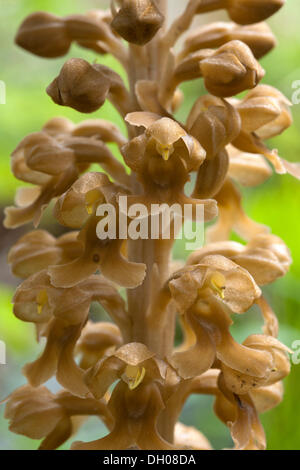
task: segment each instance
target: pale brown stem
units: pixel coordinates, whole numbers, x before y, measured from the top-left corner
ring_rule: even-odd
[[[173,347],[175,330],[175,317],[172,311],[169,323],[164,321],[155,328],[150,328],[147,319],[147,314],[153,298],[153,294],[159,292],[169,276],[169,262],[172,243],[162,243],[149,237],[149,240],[128,240],[128,256],[131,261],[143,263],[148,267],[146,277],[142,285],[135,289],[127,290],[128,312],[131,323],[131,341],[144,343],[159,357],[164,358],[169,355]],[[160,33],[146,47],[130,46],[130,56],[129,79],[132,101],[136,106],[136,110],[140,110],[135,94],[135,86],[138,80],[142,79],[155,80],[159,81],[161,74],[161,62],[162,58],[160,47]],[[134,194],[141,194],[143,190],[135,174],[131,174],[132,181],[131,188]],[[162,13],[166,16],[167,8],[167,0],[156,0],[156,4]],[[173,433],[169,431],[169,427],[163,420],[160,424],[163,438],[164,430],[168,430],[168,435]],[[129,128],[129,138],[137,134],[137,128]],[[143,62],[145,56],[148,61],[147,68]],[[145,69],[148,73],[145,78]]]
[[[200,2],[199,0],[190,0],[187,6],[182,14],[174,21],[169,29],[166,33],[161,39],[161,43],[166,51],[173,47],[179,38],[190,26],[192,22]]]
[[[156,353],[162,357],[166,355],[166,348],[170,350],[170,343],[174,341],[171,334],[166,341],[166,336],[165,331],[154,331],[157,337],[155,341],[149,335],[146,316],[152,298],[152,292],[160,290],[167,278],[169,273],[169,266],[170,252],[172,245],[167,246],[149,238],[148,240],[128,241],[128,255],[130,260],[146,264],[147,268],[147,275],[142,285],[133,290],[128,290],[127,294],[128,300],[128,309],[132,325],[132,341],[139,341],[154,347]],[[150,45],[144,47],[134,46],[130,46],[130,60],[129,79],[132,102],[135,102],[136,110],[140,110],[135,95],[135,86],[138,80],[143,79],[157,79],[157,72],[159,65],[160,54],[159,47],[159,37],[152,40]],[[136,175],[132,175],[132,190],[134,194],[141,194],[143,190],[137,179]],[[166,16],[167,8],[167,0],[157,0],[156,3],[161,12]],[[136,127],[129,129],[130,138],[136,134]],[[145,67],[144,58],[152,61],[151,66]],[[152,273],[154,265],[157,273],[155,282]],[[145,78],[145,71],[148,73]]]

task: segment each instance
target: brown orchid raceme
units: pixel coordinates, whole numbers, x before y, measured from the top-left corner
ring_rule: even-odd
[[[64,117],[50,119],[41,130],[24,138],[12,154],[12,170],[17,179],[31,185],[18,190],[14,206],[6,209],[5,227],[14,228],[32,222],[37,228],[47,206],[53,205],[54,218],[62,227],[55,237],[42,228],[24,233],[7,254],[12,273],[22,280],[13,299],[13,312],[19,320],[32,324],[37,341],[45,340],[40,356],[22,369],[28,383],[8,396],[5,413],[12,431],[34,439],[42,439],[39,449],[54,450],[67,442],[90,415],[101,419],[109,431],[92,442],[72,442],[71,450],[212,450],[211,445],[201,431],[182,422],[181,413],[190,394],[213,396],[216,416],[228,427],[236,450],[262,450],[268,446],[259,415],[277,406],[283,398],[283,379],[290,373],[289,349],[278,340],[279,322],[263,288],[287,274],[292,261],[288,247],[268,227],[251,219],[243,210],[243,187],[256,187],[272,177],[272,165],[278,174],[288,173],[299,179],[299,164],[280,158],[276,150],[270,150],[264,141],[282,134],[292,123],[290,103],[280,91],[261,82],[265,72],[258,61],[276,46],[276,40],[265,20],[282,7],[285,0],[186,0],[182,13],[169,24],[167,17],[172,2],[165,0],[112,0],[110,11],[95,10],[62,18],[46,12],[32,13],[20,26],[15,43],[37,56],[49,58],[65,56],[73,43],[102,56],[110,53],[119,63],[118,72],[98,61],[89,62],[81,58],[68,58],[46,90],[53,102],[85,114],[99,112],[96,118],[75,123]],[[171,260],[175,239],[186,218],[198,222],[198,209],[204,209],[203,222],[214,222],[205,228],[205,243],[184,260]],[[262,334],[250,332],[238,343],[231,330],[236,315],[251,314],[252,308],[261,311]],[[182,121],[181,105],[185,96],[181,84],[197,79],[207,92],[198,94]],[[230,20],[192,26],[197,15],[225,9]],[[102,118],[103,105],[108,102],[119,112],[120,127]],[[54,377],[63,389],[55,395],[42,385]],[[234,231],[245,243],[230,240]],[[178,345],[176,332],[181,331],[183,339]],[[142,224],[147,222],[146,238],[142,232]],[[101,306],[96,316],[93,301]],[[168,225],[152,227],[153,221]],[[186,216],[186,204],[193,210]]]

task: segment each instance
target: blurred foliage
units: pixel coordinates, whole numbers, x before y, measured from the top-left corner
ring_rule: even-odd
[[[99,0],[25,0],[1,0],[1,12],[2,22],[0,34],[1,47],[0,52],[1,69],[0,80],[5,81],[7,88],[7,105],[1,106],[0,121],[1,136],[0,155],[0,199],[1,207],[12,201],[15,190],[19,184],[10,173],[9,162],[10,153],[23,137],[40,129],[47,120],[58,115],[66,116],[76,122],[83,120],[83,116],[73,110],[57,107],[45,93],[45,88],[57,74],[66,59],[46,60],[35,57],[17,48],[13,43],[14,34],[23,18],[33,11],[42,10],[61,15],[80,12],[99,7]],[[294,261],[291,271],[286,278],[265,289],[265,293],[279,317],[281,328],[280,339],[290,346],[294,340],[300,339],[300,319],[298,315],[300,304],[300,247],[299,243],[300,231],[299,211],[300,185],[291,176],[274,176],[261,187],[244,190],[244,207],[252,218],[271,227],[272,231],[284,239],[290,247]],[[299,0],[289,0],[285,8],[269,21],[279,40],[278,48],[261,61],[267,72],[264,82],[278,87],[290,100],[293,92],[292,83],[300,78],[300,50],[299,31],[300,17]],[[8,366],[0,366],[0,400],[15,387],[25,382],[20,371],[22,364],[36,356],[41,347],[36,345],[32,327],[17,320],[13,317],[10,300],[14,290],[7,286],[0,286],[0,338],[7,343]],[[285,382],[286,395],[284,401],[277,409],[267,413],[262,418],[267,433],[269,449],[300,449],[300,429],[297,424],[300,417],[300,406],[298,396],[298,388],[300,384],[300,366],[293,366],[291,375]],[[227,447],[231,445],[227,430],[214,416],[212,409],[212,397],[192,397],[186,404],[182,419],[185,423],[198,426],[207,436],[216,448]],[[293,107],[294,126],[269,144],[278,149],[281,156],[291,161],[299,161],[300,147],[300,105]],[[249,334],[260,331],[261,321],[257,311],[253,309],[243,316],[235,316],[232,331],[235,337],[241,341]],[[0,425],[0,449],[31,449],[37,447],[37,443],[9,433],[6,422],[1,418]],[[184,86],[185,101],[178,115],[183,118],[187,114],[197,96],[205,92],[201,82],[195,81]],[[73,46],[68,57],[82,57],[91,62],[97,60],[121,72],[118,63],[109,57],[97,57],[92,53]],[[97,419],[92,419],[82,427],[78,438],[84,440],[94,439],[104,433],[104,429]],[[110,105],[106,104],[95,116],[110,120],[124,128],[119,116]],[[175,258],[186,257],[182,243],[176,243]],[[3,413],[3,405],[0,409],[0,418]],[[51,388],[58,386],[51,383]]]

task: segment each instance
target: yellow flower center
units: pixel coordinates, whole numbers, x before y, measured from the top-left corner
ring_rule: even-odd
[[[123,380],[127,383],[130,390],[133,390],[137,388],[142,382],[145,376],[146,371],[147,370],[143,367],[128,365],[125,370],[125,372],[123,376]]]
[[[99,190],[95,189],[86,193],[85,198],[86,209],[89,215],[92,215],[96,210],[99,204],[103,203],[104,202],[104,198],[102,194]]]
[[[174,151],[174,149],[173,145],[164,146],[159,143],[157,143],[156,148],[159,154],[163,157],[164,161],[168,161],[170,156]]]
[[[37,310],[38,314],[41,314],[42,312],[43,307],[48,303],[48,297],[46,289],[43,289],[38,293],[36,298],[37,306]]]
[[[221,299],[224,299],[225,295],[224,293],[226,281],[224,275],[219,272],[214,272],[210,277],[209,281],[210,285],[211,288],[219,295]]]

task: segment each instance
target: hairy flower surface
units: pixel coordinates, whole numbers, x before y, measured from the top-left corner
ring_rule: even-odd
[[[33,13],[22,22],[16,37],[17,44],[37,56],[51,58],[66,55],[73,42],[98,54],[112,54],[124,68],[124,76],[97,62],[92,64],[80,58],[68,59],[46,91],[55,103],[87,114],[99,110],[100,119],[88,119],[76,125],[64,117],[51,119],[37,132],[25,137],[12,153],[12,171],[26,186],[18,191],[14,206],[6,209],[5,227],[13,228],[33,222],[35,230],[25,233],[9,251],[8,261],[14,274],[22,280],[13,299],[13,311],[18,320],[33,323],[38,341],[45,339],[40,356],[22,369],[28,384],[11,393],[6,402],[5,416],[9,421],[11,431],[42,441],[39,449],[57,449],[74,435],[84,419],[92,415],[102,419],[107,428],[107,435],[91,442],[73,442],[71,448],[77,450],[211,450],[211,445],[201,432],[180,422],[181,412],[191,394],[213,395],[215,415],[229,428],[235,450],[263,450],[268,445],[259,415],[277,406],[283,398],[283,380],[290,372],[289,349],[277,339],[279,326],[276,314],[264,296],[264,288],[286,274],[292,262],[288,247],[268,227],[249,218],[243,207],[242,187],[255,187],[265,182],[275,172],[300,178],[300,164],[288,162],[264,142],[281,134],[292,124],[291,104],[278,89],[260,83],[265,73],[258,61],[276,46],[276,40],[265,20],[282,7],[285,0],[189,0],[180,15],[169,25],[167,21],[168,0],[113,0],[109,12],[97,10],[61,18],[49,13]],[[160,230],[152,237],[151,226],[147,224],[147,237],[123,237],[129,226],[165,214],[165,208],[175,205],[181,210],[188,204],[192,207],[191,220],[195,222],[198,207],[204,209],[206,243],[189,255],[185,262],[171,262],[175,234],[165,238]],[[241,343],[236,340],[230,330],[238,313],[242,318],[254,305],[261,313],[262,333],[248,334]],[[179,121],[176,113],[185,97],[179,85],[192,80],[202,80],[207,92],[196,99],[183,122]],[[225,9],[231,22],[215,22],[193,29],[189,28],[197,15]],[[53,205],[54,216],[63,229],[57,238],[38,226],[45,208]],[[126,129],[126,135],[114,124],[101,119],[101,108],[107,100],[116,108]],[[137,204],[147,211],[145,218],[125,211],[122,198],[127,198],[128,209]],[[100,319],[91,314],[93,302],[100,304],[110,318]],[[55,395],[43,385],[54,376],[62,389]],[[175,330],[182,332],[181,345],[175,342]],[[231,241],[232,231],[240,237],[241,242]],[[114,234],[108,231],[110,224],[116,229]],[[187,33],[180,47],[178,40]],[[169,221],[169,228],[175,224],[174,218]]]

